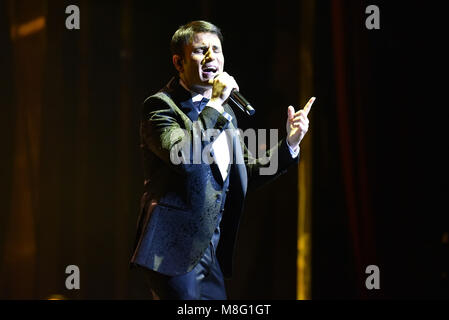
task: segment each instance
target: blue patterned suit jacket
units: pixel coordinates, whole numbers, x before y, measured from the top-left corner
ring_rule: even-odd
[[[240,136],[234,136],[234,162],[231,166],[228,177],[229,186],[224,207],[220,204],[225,185],[216,164],[192,164],[192,153],[187,152],[183,145],[187,141],[201,141],[203,150],[213,142],[213,136],[203,141],[202,136],[206,129],[222,130],[237,128],[236,117],[229,105],[224,106],[226,112],[232,116],[232,122],[213,108],[206,106],[200,114],[194,109],[190,93],[179,84],[179,78],[175,77],[161,90],[144,101],[140,132],[144,161],[145,187],[138,220],[137,233],[130,266],[138,265],[171,276],[180,275],[191,271],[201,258],[209,244],[217,224],[220,211],[223,215],[220,225],[221,233],[217,256],[224,275],[229,278],[232,274],[233,256],[236,236],[247,190],[255,186],[259,186],[275,178],[285,171],[289,165],[298,162],[299,157],[292,159],[285,138],[270,150],[270,157],[276,152],[279,163],[276,175],[260,175],[261,163],[253,160]],[[171,158],[173,150],[177,150],[178,156],[183,157],[187,163],[173,164]]]

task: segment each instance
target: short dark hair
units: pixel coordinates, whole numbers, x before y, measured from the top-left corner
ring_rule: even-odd
[[[212,23],[201,20],[193,21],[179,27],[173,36],[171,42],[170,47],[172,55],[180,55],[182,58],[184,55],[184,48],[192,39],[195,34],[204,32],[207,33],[211,33],[216,34],[222,44],[223,42],[223,36],[220,29]]]

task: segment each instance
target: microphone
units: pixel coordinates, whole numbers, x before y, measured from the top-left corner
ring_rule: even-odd
[[[240,92],[235,89],[233,89],[228,99],[228,100],[238,107],[244,112],[251,116],[252,115],[254,115],[255,111],[255,110],[248,101],[244,98]]]

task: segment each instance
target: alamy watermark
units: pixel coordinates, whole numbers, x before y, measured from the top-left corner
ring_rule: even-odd
[[[368,5],[365,9],[365,13],[369,15],[365,18],[365,25],[368,30],[376,30],[380,29],[380,8],[376,5]],[[65,13],[70,15],[65,19],[65,25],[67,29],[72,30],[74,29],[79,30],[80,28],[80,8],[76,5],[68,5],[65,10]]]
[[[80,28],[80,10],[78,6],[74,5],[70,5],[66,7],[65,13],[70,15],[66,18],[65,23],[66,28],[70,30],[74,29],[79,30]]]
[[[273,147],[278,143],[278,129],[269,129],[269,143],[267,143],[267,129],[261,129],[256,130],[251,128],[244,131],[240,129],[230,129],[220,130],[216,129],[198,130],[187,130],[179,128],[171,132],[169,140],[172,144],[170,151],[170,159],[173,164],[177,165],[184,164],[211,164],[220,162],[226,157],[229,164],[254,164],[258,163],[261,165],[260,170],[260,175],[273,175],[277,172],[278,166],[278,152],[266,153],[270,150],[268,146]],[[247,139],[246,152],[242,153],[240,146],[234,147],[235,144],[240,145],[244,143]],[[262,146],[267,146],[263,148],[258,148],[258,143]],[[221,151],[224,147],[225,151]]]
[[[80,270],[78,266],[74,265],[68,265],[65,270],[65,273],[70,275],[66,278],[65,285],[68,290],[76,289],[80,289]]]
[[[378,266],[376,265],[368,265],[365,270],[365,273],[370,275],[366,278],[365,283],[365,285],[368,290],[376,289],[380,289],[380,270]]]
[[[366,7],[365,12],[365,13],[370,15],[365,19],[365,25],[368,30],[376,29],[380,29],[380,11],[378,6],[374,5],[370,5]]]

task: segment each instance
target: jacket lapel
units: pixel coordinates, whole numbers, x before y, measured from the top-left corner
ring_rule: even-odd
[[[197,121],[198,117],[198,113],[193,103],[191,93],[184,88],[179,82],[179,77],[173,77],[162,91],[166,91],[169,94],[171,98],[183,113],[189,118],[191,122]]]
[[[188,117],[186,127],[192,128],[192,122],[197,121],[199,114],[193,103],[191,93],[179,84],[179,77],[173,77],[163,90],[167,92],[174,101],[179,107],[182,112]],[[228,178],[234,170],[234,175],[237,174],[245,191],[247,183],[246,174],[246,168],[244,162],[243,152],[238,131],[234,124],[235,119],[229,123],[229,127],[231,133],[228,137],[228,145],[232,145],[231,163],[228,167]],[[217,164],[214,161],[211,165],[211,170],[216,181],[223,185],[225,185]],[[234,113],[229,110],[229,106],[225,104],[225,110],[235,117]],[[221,133],[226,134],[226,131]]]

